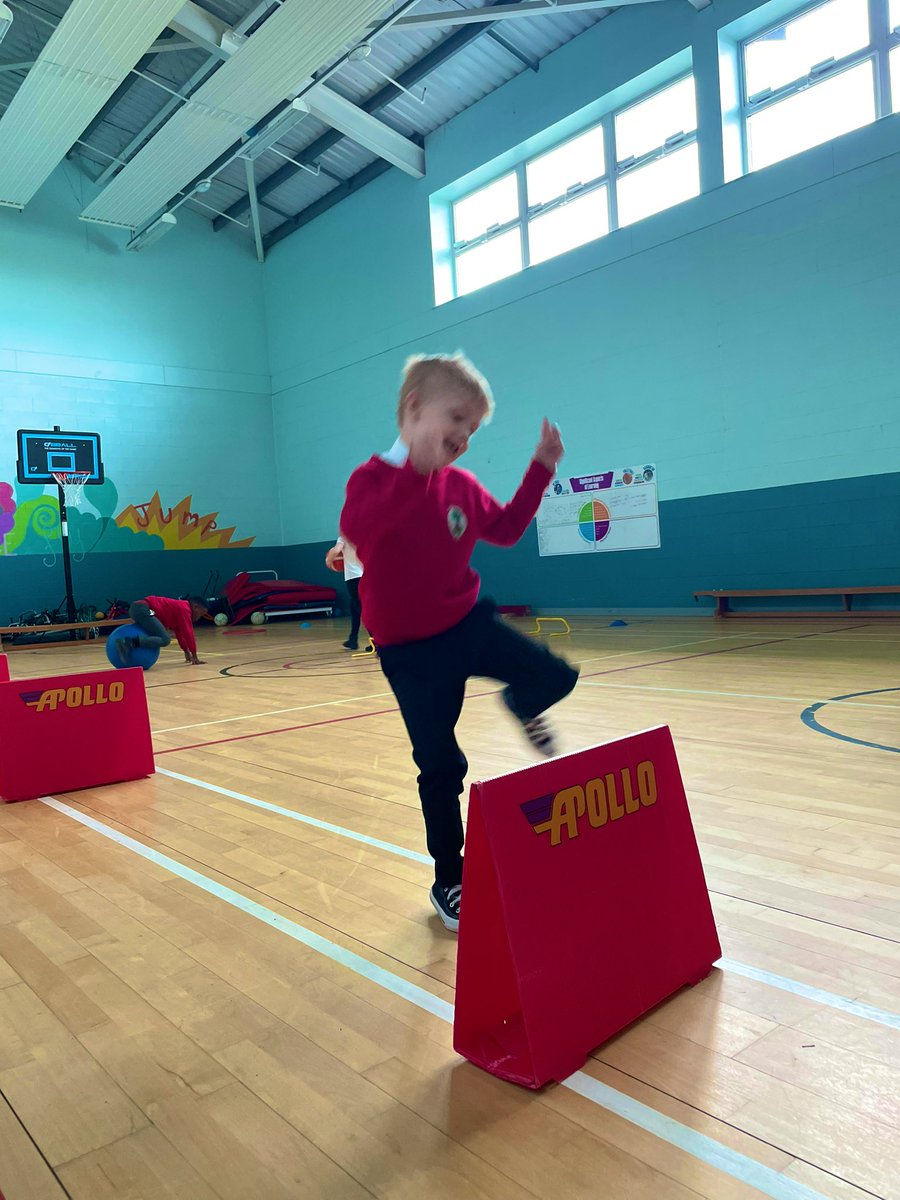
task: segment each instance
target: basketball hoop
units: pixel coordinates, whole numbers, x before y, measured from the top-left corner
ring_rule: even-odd
[[[82,498],[85,485],[90,477],[90,472],[52,472],[54,479],[63,492],[64,502],[67,508],[70,506],[75,507],[79,505]]]

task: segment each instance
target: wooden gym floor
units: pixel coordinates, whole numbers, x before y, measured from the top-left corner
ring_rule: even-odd
[[[200,637],[205,667],[187,667],[175,646],[146,677],[160,773],[141,782],[0,807],[0,1188],[8,1200],[275,1200],[601,1198],[652,1200],[900,1196],[900,949],[900,691],[898,623],[854,620],[652,620],[613,630],[601,619],[573,621],[573,635],[549,643],[583,664],[580,685],[555,715],[567,751],[662,722],[673,729],[723,945],[723,966],[596,1051],[575,1083],[533,1094],[491,1078],[452,1054],[450,1025],[456,940],[440,926],[428,903],[423,835],[406,735],[376,661],[341,651],[342,626],[278,624],[252,634],[206,629]],[[474,681],[459,731],[476,779],[528,764],[529,750],[485,681]],[[11,652],[13,679],[107,664],[100,645]]]

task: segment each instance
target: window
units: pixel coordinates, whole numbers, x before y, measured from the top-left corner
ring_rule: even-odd
[[[890,62],[891,93],[892,95],[892,112],[900,112],[900,46],[891,51],[889,56]]]
[[[457,295],[464,295],[521,270],[523,266],[522,247],[520,230],[516,228],[466,251],[456,258]]]
[[[868,0],[828,0],[742,43],[743,87],[742,109],[746,166],[749,171],[760,169],[874,121],[879,115],[875,82],[879,55],[885,53],[884,34],[870,31]],[[900,15],[900,0],[891,0],[892,12]],[[896,77],[897,67],[891,57],[892,76]]]
[[[810,89],[797,92],[778,104],[770,106],[747,119],[748,166],[750,170],[757,170],[875,120],[875,110],[872,64],[868,62],[832,77]]]
[[[617,162],[617,194],[619,225],[625,226],[700,193],[696,105],[693,76],[688,76],[614,116]]]
[[[699,194],[699,165],[698,150],[696,142],[677,152],[656,160],[646,166],[622,176],[618,182],[619,225],[625,226]]]
[[[453,209],[455,243],[460,244],[471,243],[486,235],[491,228],[502,226],[510,221],[518,219],[518,200],[516,175],[512,172],[454,204]]]
[[[619,112],[540,155],[523,162],[510,172],[452,203],[453,296],[461,296],[608,234],[614,228],[629,224],[700,193],[696,109],[693,79],[690,75]],[[618,207],[618,223],[610,216]]]
[[[531,264],[538,263],[609,233],[608,189],[603,178],[605,170],[604,132],[602,126],[597,126],[525,164],[525,172],[528,218],[529,259]]]
[[[523,265],[517,174],[512,172],[453,204],[453,229],[457,295],[466,294],[521,270]]]
[[[812,70],[824,68],[869,45],[868,10],[866,0],[831,0],[824,4],[746,43],[744,57],[747,99],[751,99],[769,92],[776,92],[788,84],[807,79]]]

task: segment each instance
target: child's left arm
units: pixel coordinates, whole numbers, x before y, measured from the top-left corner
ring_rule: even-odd
[[[478,537],[490,543],[501,546],[512,546],[520,539],[536,513],[544,493],[564,452],[559,429],[544,418],[540,440],[533,459],[516,493],[507,505],[502,505],[485,489],[481,489],[482,511]]]

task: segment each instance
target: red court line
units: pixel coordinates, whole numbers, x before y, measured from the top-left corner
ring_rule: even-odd
[[[338,723],[391,713],[398,712],[399,708],[395,707],[370,713],[351,714],[346,716],[254,733],[233,736],[195,744],[155,751],[155,755],[168,754],[198,748],[203,748],[220,744],[245,740],[320,726]]]
[[[356,714],[243,735],[238,735],[195,744],[155,751],[156,756],[172,753],[289,732],[399,712],[399,708],[393,707],[375,712]],[[701,652],[617,668],[604,669],[584,674],[584,679],[606,674],[639,669],[713,655],[760,647],[845,631],[846,626],[839,630],[826,630],[771,640],[760,643],[751,643],[723,649]],[[477,698],[498,693],[499,688],[482,693],[474,693],[469,698]],[[865,624],[848,628],[863,628]]]

